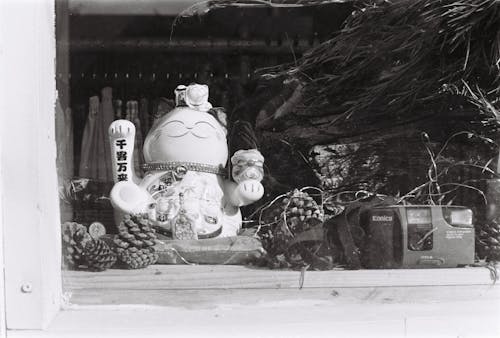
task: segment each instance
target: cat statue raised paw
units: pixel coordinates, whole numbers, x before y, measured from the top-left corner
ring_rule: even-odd
[[[257,149],[239,150],[232,158],[234,181],[229,179],[225,167],[228,158],[227,133],[225,125],[225,116],[220,110],[214,109],[208,101],[208,89],[206,85],[193,84],[188,86],[178,86],[175,91],[176,107],[156,122],[151,129],[144,141],[143,152],[145,163],[142,168],[146,174],[141,179],[133,170],[133,155],[135,132],[134,124],[127,120],[117,120],[110,125],[109,132],[112,154],[114,185],[110,194],[111,201],[118,215],[139,213],[148,214],[149,219],[166,232],[171,232],[174,239],[199,239],[219,237],[236,236],[241,226],[242,219],[239,207],[253,203],[263,197],[264,189],[262,185],[264,158]]]

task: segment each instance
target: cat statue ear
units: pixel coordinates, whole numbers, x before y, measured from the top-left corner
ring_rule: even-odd
[[[185,106],[187,105],[185,100],[186,92],[187,87],[184,85],[178,85],[174,91],[175,97],[175,105],[176,107]]]
[[[222,107],[214,107],[209,110],[208,113],[214,117],[221,125],[222,126],[225,133],[227,136],[227,116],[224,108]]]

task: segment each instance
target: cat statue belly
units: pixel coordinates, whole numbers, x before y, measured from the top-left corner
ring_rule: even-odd
[[[118,215],[139,213],[148,214],[149,219],[166,231],[171,231],[174,238],[181,239],[196,239],[217,237],[236,236],[241,226],[241,215],[238,207],[255,202],[263,196],[264,190],[260,182],[263,177],[263,156],[255,149],[238,151],[232,158],[233,168],[233,180],[228,179],[225,167],[228,157],[225,123],[220,111],[212,110],[208,98],[208,86],[195,84],[188,86],[178,86],[176,90],[176,107],[156,122],[145,139],[143,153],[146,162],[143,168],[147,174],[140,179],[133,170],[133,150],[135,134],[135,128],[132,122],[125,120],[114,121],[109,127],[109,137],[111,144],[115,183],[110,194],[111,201]]]

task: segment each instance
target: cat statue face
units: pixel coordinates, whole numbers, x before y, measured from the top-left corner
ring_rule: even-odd
[[[169,162],[173,161],[202,163],[217,166],[225,166],[228,158],[228,151],[225,128],[221,125],[215,117],[208,113],[203,111],[199,111],[186,106],[181,106],[174,109],[159,120],[148,134],[145,140],[143,150],[144,158],[147,163],[158,162]]]

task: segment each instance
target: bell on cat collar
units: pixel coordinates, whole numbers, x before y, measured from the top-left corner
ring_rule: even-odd
[[[185,166],[181,165],[179,165],[179,166],[175,168],[175,174],[177,178],[181,178],[185,176],[188,170]]]
[[[185,100],[186,90],[187,87],[184,85],[178,85],[174,91],[176,107],[182,106],[186,106],[187,105]]]

